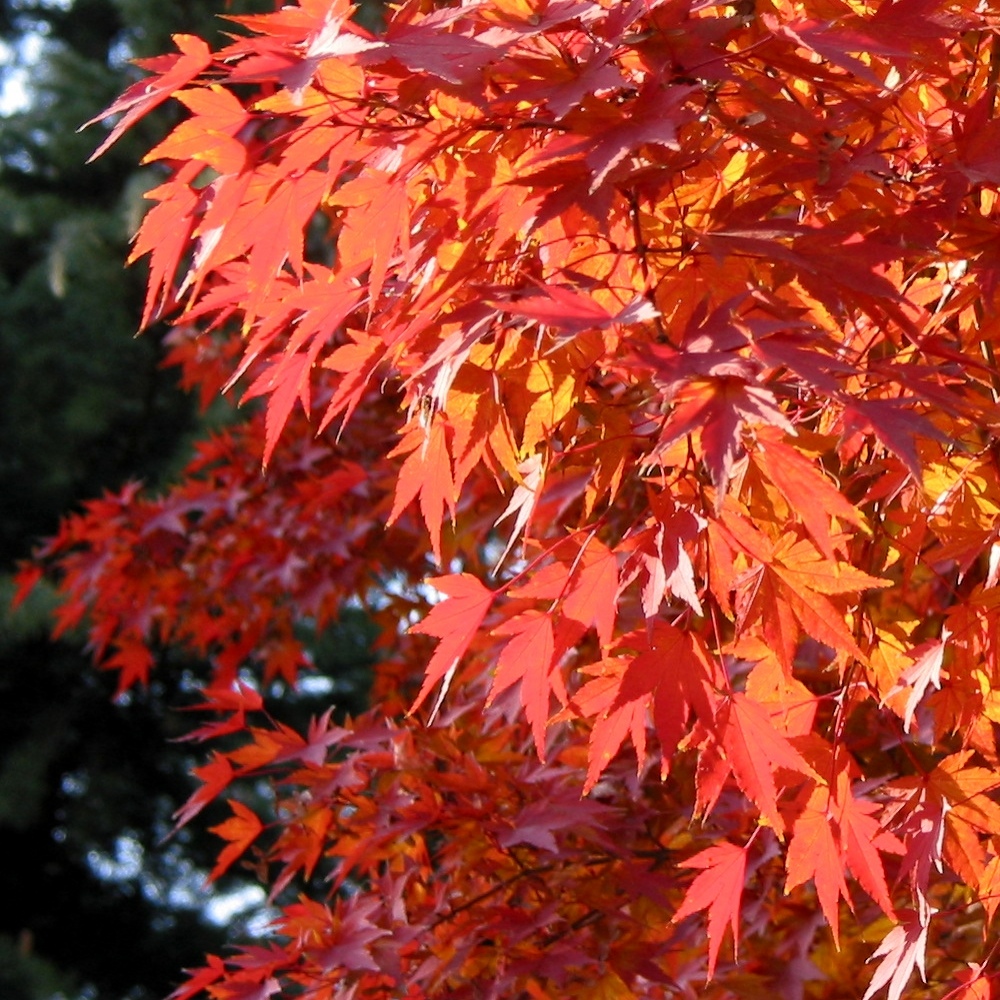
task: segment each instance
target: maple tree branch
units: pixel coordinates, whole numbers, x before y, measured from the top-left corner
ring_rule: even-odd
[[[987,363],[988,367],[994,402],[1000,402],[1000,367],[998,367],[994,348],[991,342],[985,338],[980,339],[980,350]]]
[[[633,252],[638,256],[645,289],[645,295],[655,308],[655,299],[651,285],[649,261],[647,256],[651,249],[646,244],[642,231],[638,198],[634,190],[630,189],[624,192],[629,205],[631,228],[634,244]],[[658,309],[654,316],[654,320],[660,341],[671,343],[669,334]]]
[[[565,925],[557,931],[553,932],[546,936],[544,945],[547,949],[579,930],[601,919],[605,915],[595,908],[590,908],[588,911],[570,923]]]
[[[430,926],[435,928],[454,919],[461,914],[470,910],[486,900],[507,889],[518,882],[528,878],[543,875],[567,866],[572,862],[568,861],[562,864],[551,863],[539,866],[525,867],[469,900],[451,908],[448,912],[437,917]],[[572,863],[590,867],[613,863],[620,860],[614,856],[607,855],[583,859]],[[515,855],[511,855],[517,864],[522,863]]]
[[[431,927],[436,928],[442,924],[452,920],[456,917],[508,888],[512,885],[530,876],[545,874],[556,869],[558,865],[552,863],[547,865],[529,869],[525,869],[503,880],[469,900],[457,906],[452,907],[449,911],[435,919]]]

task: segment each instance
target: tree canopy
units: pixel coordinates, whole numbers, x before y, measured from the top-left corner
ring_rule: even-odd
[[[175,818],[189,824],[211,801],[227,800],[216,876],[241,861],[283,902],[270,938],[194,969],[173,997],[702,997],[989,996],[995,976],[1000,873],[998,581],[1000,577],[997,336],[1000,21],[972,0],[761,0],[725,5],[700,0],[403,2],[373,32],[357,25],[342,0],[305,0],[264,15],[235,17],[232,36],[215,48],[187,33],[108,109],[100,154],[165,101],[183,107],[182,121],[145,156],[163,170],[130,254],[149,263],[143,322],[172,319],[175,358],[205,399],[237,386],[251,419],[204,442],[174,489],[155,497],[130,487],[69,518],[21,578],[27,591],[47,566],[60,580],[59,630],[87,623],[93,652],[125,690],[156,675],[158,647],[185,649],[212,662],[192,740],[207,744],[197,789]],[[296,729],[260,699],[261,683],[311,668],[301,628],[321,629],[350,605],[367,607],[382,630],[370,712],[336,723],[327,712]]]

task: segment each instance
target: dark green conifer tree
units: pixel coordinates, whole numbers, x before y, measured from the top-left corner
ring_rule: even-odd
[[[205,950],[218,949],[241,917],[231,916],[228,928],[209,921],[201,885],[216,846],[214,838],[183,831],[163,847],[173,812],[191,791],[187,770],[195,762],[166,741],[187,729],[187,721],[163,708],[182,700],[186,664],[127,707],[112,703],[112,679],[97,673],[72,635],[53,645],[44,600],[8,613],[13,565],[78,502],[137,478],[154,488],[178,468],[204,422],[161,365],[160,330],[136,338],[144,275],[121,265],[144,206],[143,193],[157,182],[156,167],[136,168],[142,151],[168,129],[174,110],[167,106],[92,165],[85,162],[100,140],[99,127],[80,133],[79,126],[111,102],[139,73],[128,60],[169,50],[169,30],[181,23],[207,38],[226,27],[223,0],[1,0],[0,37],[8,57],[0,78],[8,105],[0,124],[0,502],[0,854],[5,860],[0,918],[0,996],[7,1000],[150,1000],[170,992],[182,967],[198,962]],[[364,623],[346,626],[346,640],[325,646],[348,651],[355,677],[364,679]],[[228,9],[235,13],[274,7],[268,0],[235,0]],[[238,872],[218,886],[221,893],[241,885]],[[303,713],[318,704],[302,697]]]

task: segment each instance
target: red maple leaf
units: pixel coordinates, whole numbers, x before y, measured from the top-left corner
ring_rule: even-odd
[[[411,711],[415,711],[425,700],[436,685],[442,682],[442,688],[432,713],[436,714],[460,660],[474,638],[494,599],[494,594],[472,575],[465,573],[427,579],[427,584],[445,594],[446,599],[433,607],[427,617],[412,627],[411,632],[437,637],[440,641],[426,669],[424,680]]]
[[[723,937],[727,924],[732,932],[735,950],[739,937],[740,904],[744,885],[747,856],[747,850],[727,842],[711,846],[688,859],[682,864],[688,868],[702,869],[689,887],[680,906],[670,921],[675,923],[703,909],[708,909],[708,980],[713,978]]]
[[[815,775],[812,769],[788,740],[775,729],[767,709],[741,692],[735,692],[722,700],[715,716],[715,727],[727,761],[739,786],[760,811],[763,819],[780,834],[784,831],[784,822],[778,809],[777,797],[776,772],[782,769],[804,776]]]
[[[121,115],[109,134],[89,158],[89,163],[105,152],[128,128],[154,108],[180,90],[211,64],[212,54],[207,44],[198,36],[178,34],[172,37],[181,54],[156,57],[137,61],[137,65],[152,72],[155,76],[137,81],[108,108],[81,126],[86,127],[115,115]]]
[[[229,799],[228,803],[234,815],[221,823],[209,828],[211,832],[229,842],[219,855],[216,863],[209,876],[209,881],[214,881],[227,871],[236,860],[245,853],[247,849],[263,830],[263,826],[257,815],[249,808],[237,800]]]

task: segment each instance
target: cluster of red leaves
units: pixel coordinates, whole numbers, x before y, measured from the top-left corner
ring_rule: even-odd
[[[316,727],[309,737],[254,726],[239,750],[215,753],[182,820],[244,775],[273,774],[279,798],[266,825],[235,799],[221,867],[254,845],[274,887],[327,864],[335,896],[284,908],[276,943],[198,972],[178,996],[266,997],[287,986],[311,996],[693,996],[691,982],[713,981],[700,995],[854,996],[861,952],[881,959],[866,993],[900,998],[914,969],[963,998],[986,997],[1000,882],[1000,653],[1000,459],[998,250],[1000,19],[975,0],[759,0],[726,6],[700,0],[485,0],[449,6],[414,0],[395,8],[378,38],[355,26],[340,0],[305,0],[269,15],[236,19],[244,31],[217,54],[187,35],[108,111],[122,116],[105,141],[170,95],[190,114],[147,158],[168,168],[134,246],[151,261],[146,321],[165,312],[206,332],[178,348],[192,384],[224,381],[198,354],[221,342],[264,415],[204,446],[181,485],[158,501],[127,492],[67,521],[46,554],[61,570],[66,625],[88,614],[94,648],[127,684],[146,676],[153,643],[176,643],[213,658],[208,708],[242,704],[230,685],[245,663],[291,678],[303,658],[294,621],[326,622],[344,601],[373,599],[393,654],[379,669],[379,715],[435,700],[432,725]],[[242,706],[201,734],[240,733],[249,725]],[[638,757],[638,778],[622,779],[625,741]],[[709,939],[698,942],[690,918],[705,909]],[[428,548],[445,574],[426,580]],[[427,612],[428,581],[444,598]],[[727,926],[740,958],[721,949]]]
[[[548,766],[533,758],[527,731],[494,708],[469,726],[466,707],[423,730],[392,726],[374,715],[341,729],[320,718],[305,737],[277,726],[251,729],[252,742],[227,755],[218,755],[200,774],[207,784],[265,774],[276,786],[275,825],[266,857],[277,865],[271,879],[276,892],[297,876],[325,875],[335,890],[285,906],[275,925],[282,945],[246,948],[227,962],[213,960],[175,995],[180,1000],[209,985],[219,997],[261,995],[299,986],[308,997],[401,996],[509,997],[527,991],[528,995],[623,995],[627,984],[653,996],[667,996],[664,983],[702,976],[700,932],[691,921],[681,929],[672,926],[668,895],[686,879],[668,862],[672,840],[687,846],[679,804],[663,795],[658,804],[629,791],[620,776],[598,797],[581,798],[580,772],[567,748]],[[265,832],[256,816],[234,799],[232,818],[214,829],[231,844],[232,858]]]

